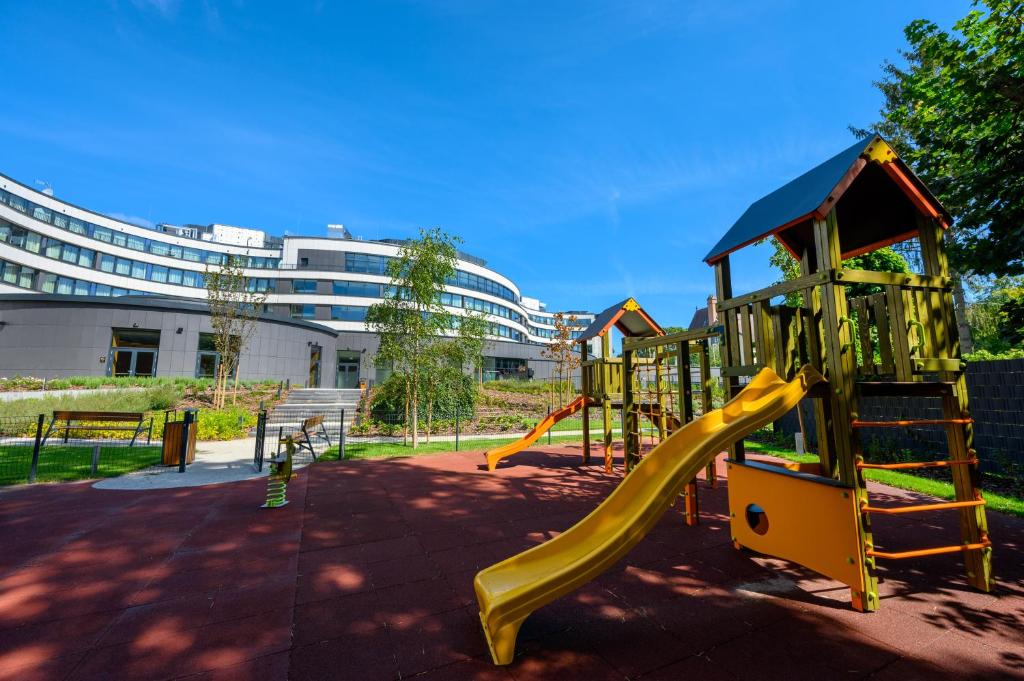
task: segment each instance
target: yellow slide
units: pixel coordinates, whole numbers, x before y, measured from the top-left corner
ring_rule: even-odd
[[[595,401],[581,395],[564,407],[547,415],[543,420],[526,435],[522,438],[509,444],[487,451],[485,455],[487,462],[488,470],[493,471],[500,460],[507,457],[525,450],[534,443],[557,422],[576,413],[584,406],[591,406]]]
[[[764,369],[733,399],[723,407],[685,425],[648,453],[624,480],[595,510],[574,526],[550,540],[477,573],[474,583],[481,619],[495,665],[503,665],[512,662],[516,637],[523,621],[532,612],[588,582],[620,559],[650,531],[681,491],[716,454],[735,441],[792,410],[812,385],[825,380],[813,367],[805,366],[791,383],[783,381],[771,369]]]

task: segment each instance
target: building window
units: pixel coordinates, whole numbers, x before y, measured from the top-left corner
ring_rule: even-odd
[[[391,259],[385,256],[374,255],[355,253],[345,253],[345,267],[346,271],[351,272],[373,274],[387,274],[387,262]]]
[[[333,305],[331,308],[331,319],[341,321],[352,321],[361,322],[365,321],[368,308],[360,306]]]
[[[315,319],[315,306],[310,304],[292,304],[290,307],[290,315],[293,318],[308,319]]]
[[[381,285],[376,283],[348,281],[334,281],[332,284],[334,295],[361,297],[381,297]]]
[[[221,353],[217,351],[216,344],[215,335],[211,333],[200,333],[198,341],[196,369],[195,376],[198,378],[215,378],[221,362]],[[237,372],[237,363],[231,373],[232,379]],[[232,341],[237,343],[237,337],[232,336]]]
[[[293,281],[293,293],[316,293],[317,289],[317,280],[297,279]]]
[[[36,271],[34,269],[15,263],[0,260],[0,278],[4,283],[22,288],[33,289],[34,287]]]

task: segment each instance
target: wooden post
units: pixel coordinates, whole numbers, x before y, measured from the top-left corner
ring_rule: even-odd
[[[701,383],[702,415],[708,414],[713,408],[712,394],[714,381],[711,374],[710,355],[710,339],[702,339],[698,345],[699,349],[700,377]],[[708,465],[706,471],[707,480],[711,487],[717,487],[716,456]]]
[[[680,341],[677,346],[676,351],[679,382],[679,407],[678,416],[680,423],[684,425],[694,420],[692,387],[691,382],[690,347],[688,341]],[[687,525],[693,526],[699,523],[698,489],[695,478],[687,484],[683,493],[684,499],[684,519]]]
[[[856,359],[851,325],[847,320],[849,314],[844,286],[831,280],[822,287],[821,300],[821,342],[830,392],[831,434],[830,442],[834,447],[835,472],[841,482],[850,487],[860,507],[868,506],[868,495],[863,477],[856,465],[856,457],[860,451],[858,436],[851,423],[857,411],[857,396],[855,383]],[[859,526],[861,561],[865,590],[863,594],[853,589],[851,596],[853,608],[863,611],[875,611],[879,605],[877,583],[873,559],[865,555],[866,550],[874,547],[868,513],[860,513]],[[841,267],[841,246],[835,208],[822,220],[815,220],[813,226],[817,262],[821,271],[827,271]],[[824,441],[819,432],[819,442]]]
[[[624,350],[623,355],[622,404],[624,428],[624,458],[625,472],[628,473],[636,462],[639,451],[640,441],[635,436],[639,428],[638,419],[638,414],[635,408],[633,392],[633,360],[634,352],[630,350]]]
[[[655,391],[655,403],[651,404],[649,408],[653,411],[656,403],[657,413],[656,422],[659,438],[659,443],[667,437],[665,406],[663,396],[665,378],[663,375],[663,368],[659,359],[658,347],[654,347]]]
[[[581,393],[584,401],[582,408],[583,448],[583,461],[584,465],[590,465],[590,424],[588,400],[592,392],[592,387],[588,373],[592,374],[592,367],[590,373],[585,365],[588,360],[588,344],[585,340],[580,342],[581,372]]]
[[[919,232],[926,275],[948,277],[949,271],[943,240],[944,232],[940,225],[931,220],[919,218]],[[940,373],[940,380],[954,382],[953,395],[942,396],[943,419],[960,419],[970,417],[969,404],[964,371]],[[940,294],[945,334],[938,334],[944,350],[940,357],[952,359],[960,358],[960,342],[953,305],[952,292],[948,288]],[[991,590],[991,547],[977,551],[964,551],[964,561],[968,582],[976,588],[986,591]],[[987,519],[983,506],[960,509],[961,538],[964,543],[973,544],[980,543],[988,537]],[[957,501],[972,501],[979,495],[980,473],[977,465],[958,465],[950,467]],[[973,423],[962,425],[947,425],[946,429],[950,460],[974,459],[973,438]]]
[[[739,350],[739,340],[737,336],[736,309],[729,309],[722,313],[724,317],[722,321],[725,327],[725,337],[721,345],[722,369],[736,367],[740,365]],[[726,255],[714,264],[716,291],[720,306],[733,297],[731,277],[730,256]],[[728,401],[736,396],[741,390],[738,377],[733,375],[726,378],[726,397]],[[743,440],[741,438],[729,446],[729,455],[731,459],[741,462],[745,459]]]
[[[821,292],[819,287],[811,287],[803,291],[803,305],[808,317],[803,325],[803,329],[806,340],[810,363],[821,372],[825,372],[826,360]],[[836,465],[832,432],[832,416],[829,398],[818,398],[813,401],[818,456],[823,474],[830,477],[836,477]],[[801,272],[804,276],[819,272],[818,260],[813,253],[805,249],[802,254],[801,263]]]
[[[613,469],[613,431],[611,398],[609,393],[611,378],[611,367],[609,361],[611,357],[610,328],[601,338],[602,366],[603,377],[602,398],[602,407],[605,473],[611,473]]]

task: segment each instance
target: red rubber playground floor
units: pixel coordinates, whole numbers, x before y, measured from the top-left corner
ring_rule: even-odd
[[[198,488],[135,492],[97,490],[84,483],[8,490],[0,496],[0,679],[46,679],[232,679],[559,679],[849,679],[1024,678],[1024,521],[990,513],[998,589],[993,596],[974,592],[963,582],[958,556],[941,556],[882,567],[882,610],[866,616],[849,610],[846,588],[790,565],[736,551],[729,540],[725,489],[702,489],[702,525],[688,529],[674,508],[641,544],[601,578],[530,616],[521,630],[515,663],[503,669],[491,666],[476,610],[471,581],[477,570],[552,536],[587,514],[613,487],[618,477],[580,463],[579,448],[537,448],[488,475],[479,452],[315,465],[298,473],[287,508],[263,512],[261,480]],[[877,518],[875,541],[892,549],[957,542],[953,512],[908,518]],[[878,503],[906,500],[905,492],[877,487]]]

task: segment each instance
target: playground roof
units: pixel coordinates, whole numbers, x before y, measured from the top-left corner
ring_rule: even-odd
[[[647,337],[664,335],[664,331],[639,305],[632,297],[608,308],[599,314],[591,324],[585,329],[577,340],[583,342],[602,336],[613,326],[619,330],[626,337]]]
[[[753,203],[704,258],[710,265],[735,251],[774,234],[795,258],[807,247],[813,253],[812,221],[824,219],[834,206],[837,211],[842,257],[848,258],[917,236],[917,215],[936,219],[947,228],[952,219],[938,201],[880,136],[872,135],[858,141],[840,153]]]

